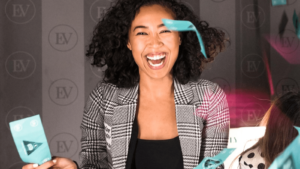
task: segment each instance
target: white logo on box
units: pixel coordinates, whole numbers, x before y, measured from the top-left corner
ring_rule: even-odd
[[[22,129],[22,125],[20,124],[18,124],[14,126],[14,130],[17,132],[21,131]]]
[[[34,127],[38,126],[38,121],[36,120],[32,120],[30,123],[31,126]]]

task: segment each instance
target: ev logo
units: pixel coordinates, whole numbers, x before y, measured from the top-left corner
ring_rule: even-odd
[[[266,18],[264,10],[259,6],[255,5],[251,4],[253,5],[248,5],[242,9],[241,17],[243,25],[250,29],[256,29],[262,26]]]
[[[283,79],[282,79],[277,83],[276,88],[276,93],[277,95],[281,95],[291,91],[297,91],[295,92],[299,91],[299,87],[297,82],[293,79],[289,78],[285,78]]]
[[[259,55],[255,54],[249,54],[242,60],[241,67],[242,71],[244,75],[250,78],[256,78],[262,75],[265,70],[265,68],[263,60]]]
[[[30,109],[26,107],[18,106],[20,107],[16,107],[10,110],[6,116],[6,120],[5,118],[7,128],[9,129],[9,122],[14,121],[28,117],[35,115],[35,113]]]
[[[222,88],[225,93],[228,94],[230,93],[231,89],[230,84],[225,79],[220,77],[217,77],[211,80],[211,81],[218,84],[220,88]]]
[[[297,37],[296,33],[294,31],[286,29],[284,32],[283,36],[277,35],[275,43],[278,50],[284,53],[288,53],[287,54],[295,52],[299,45],[299,39]]]
[[[24,24],[29,22],[34,18],[36,11],[36,9],[34,3],[33,4],[32,0],[8,0],[5,6],[5,13],[8,19],[12,22],[18,24]]]
[[[90,16],[92,20],[96,23],[101,20],[103,16],[106,12],[107,9],[111,6],[111,2],[108,0],[96,0],[91,4],[90,9]]]
[[[49,96],[52,101],[56,104],[59,105],[64,106],[68,105],[72,103],[77,99],[78,93],[78,88],[74,82],[68,79],[61,79],[54,81],[51,85],[49,89]]]
[[[62,25],[58,25],[51,29],[50,33],[49,31],[48,40],[50,45],[56,50],[63,52],[69,51],[75,47],[78,41],[78,36],[76,31],[75,30],[75,29],[68,25],[60,24]]]
[[[7,73],[12,77],[18,79],[25,79],[29,77],[35,72],[36,66],[36,62],[33,56],[30,54],[26,52],[20,51],[16,52],[15,52],[8,56],[7,60],[6,58],[5,66]]]
[[[71,134],[67,133],[59,133],[52,138],[50,142],[50,148],[52,155],[57,156],[67,157],[69,158],[76,154],[78,147],[79,146],[76,137]]]
[[[265,111],[262,106],[256,103],[248,104],[244,107],[240,109],[240,115],[243,123],[247,126],[252,126],[257,125],[263,116],[265,112]]]
[[[237,143],[237,138],[235,137],[230,137],[229,140],[230,143]]]

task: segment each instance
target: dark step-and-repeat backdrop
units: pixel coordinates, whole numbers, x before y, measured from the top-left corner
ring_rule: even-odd
[[[19,157],[8,126],[9,122],[37,114],[41,116],[52,155],[67,157],[78,161],[79,156],[81,131],[79,127],[81,122],[85,102],[89,94],[95,86],[103,77],[103,69],[90,67],[90,61],[85,58],[84,54],[91,39],[93,29],[98,21],[109,7],[114,4],[114,0],[0,0],[0,120],[0,147],[1,151],[0,156],[1,168],[10,169],[19,169],[24,164]],[[230,41],[227,45],[227,49],[216,57],[215,61],[206,65],[202,78],[210,80],[220,85],[226,93],[230,108],[231,128],[250,126],[256,126],[259,121],[270,106],[270,99],[290,90],[299,90],[300,78],[300,46],[300,40],[296,35],[292,20],[295,9],[300,15],[300,0],[287,0],[287,5],[272,6],[271,0],[181,0],[203,20],[208,21],[210,25],[224,31]]]

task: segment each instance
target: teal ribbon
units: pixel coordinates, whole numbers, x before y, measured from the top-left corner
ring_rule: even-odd
[[[298,133],[298,135],[284,151],[276,158],[270,166],[269,169],[286,169],[284,168],[291,169],[296,169],[300,168],[300,150],[299,152],[300,146],[300,136]],[[300,132],[300,127],[294,126],[298,132],[299,134]]]
[[[293,26],[294,24],[296,34],[299,39],[300,39],[300,26],[299,19],[297,15],[295,10],[294,9],[293,20]]]
[[[287,5],[287,0],[272,0],[272,6],[285,5]]]
[[[162,19],[162,21],[166,27],[170,30],[179,31],[179,32],[188,31],[192,31],[196,32],[197,37],[200,45],[201,51],[201,52],[207,60],[207,56],[205,50],[204,44],[200,34],[194,25],[189,21],[182,20],[178,20]]]
[[[205,157],[198,166],[193,169],[214,169],[218,167],[219,166],[224,163],[224,162],[228,157],[235,149],[236,148],[224,148],[219,154],[213,157]]]

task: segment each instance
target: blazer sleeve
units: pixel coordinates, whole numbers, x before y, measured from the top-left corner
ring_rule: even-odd
[[[204,127],[202,133],[202,140],[200,158],[200,162],[206,157],[212,157],[218,154],[222,149],[227,147],[229,131],[229,125],[230,121],[228,105],[225,93],[223,91],[218,85],[215,84],[211,86],[208,98],[209,98],[208,101],[209,105],[207,111],[206,117],[204,120]]]
[[[102,108],[103,98],[101,86],[100,85],[95,89],[93,90],[88,99],[85,107],[82,122],[80,127],[82,132],[81,142],[80,163],[80,169],[104,169],[108,168],[108,162],[107,157],[106,144],[104,124],[104,113]]]

